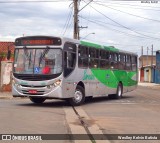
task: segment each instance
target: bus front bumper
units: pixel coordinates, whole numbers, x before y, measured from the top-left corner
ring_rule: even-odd
[[[39,87],[35,88],[33,88],[29,87],[31,88],[20,86],[22,85],[16,86],[18,85],[12,85],[12,91],[13,97],[34,97],[32,96],[37,97],[50,98],[52,99],[57,98],[61,99],[65,97],[62,96],[62,88],[61,86],[53,87],[50,89],[46,86],[46,87],[37,88]]]

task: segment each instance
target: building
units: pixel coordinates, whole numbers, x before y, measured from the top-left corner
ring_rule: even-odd
[[[7,60],[7,56],[8,50],[11,50],[11,58],[10,60],[14,59],[13,58],[14,48],[15,48],[14,46],[14,42],[0,42],[0,91],[11,91],[11,69],[6,66],[10,65],[11,68],[12,66],[12,65],[11,61],[6,61]],[[3,82],[5,79],[6,81],[9,76],[9,82],[10,80],[9,84],[3,84]],[[9,71],[10,69],[9,74],[7,73],[9,68]],[[4,75],[8,74],[7,75],[7,76]],[[11,63],[6,63],[9,62]]]
[[[159,50],[157,51],[156,52],[156,64],[155,77],[155,83],[160,84],[160,50]]]
[[[139,81],[142,82],[155,82],[155,74],[156,60],[156,56],[148,55],[143,55],[139,57]]]
[[[0,62],[4,60],[7,56],[8,49],[11,50],[12,55],[14,52],[14,42],[0,42]]]

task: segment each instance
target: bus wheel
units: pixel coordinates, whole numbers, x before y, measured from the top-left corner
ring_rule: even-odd
[[[118,99],[122,98],[123,88],[122,84],[120,82],[117,87],[117,93],[115,94],[115,98]]]
[[[39,104],[44,102],[46,99],[44,98],[33,97],[29,97],[32,102],[35,103]]]
[[[122,98],[123,88],[122,84],[120,82],[117,87],[117,91],[116,94],[111,94],[107,96],[111,99],[118,99]]]
[[[74,106],[78,106],[84,103],[85,99],[84,89],[80,86],[78,85],[75,91],[74,96],[74,97],[69,99],[70,104]]]

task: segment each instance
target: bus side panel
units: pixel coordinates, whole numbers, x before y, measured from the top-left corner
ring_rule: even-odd
[[[127,72],[122,70],[114,70],[113,72],[117,80],[117,85],[118,87],[118,83],[121,82],[123,86],[123,93],[127,92],[128,90],[128,79]]]
[[[90,90],[91,86],[88,81],[89,80],[87,76],[86,78],[86,74],[89,69],[79,69],[77,66],[72,73],[67,77],[64,78],[62,88],[63,86],[63,94],[61,94],[65,96],[62,98],[70,98],[74,96],[74,93],[78,83],[80,83],[80,82],[84,84],[85,96],[92,96],[93,94],[92,90]],[[93,90],[93,87],[92,88]]]
[[[132,72],[128,72],[128,91],[131,91],[137,88],[138,78],[138,73],[136,72],[130,71]]]
[[[98,87],[100,96],[101,95],[105,95],[112,94],[116,93],[117,83],[117,82],[116,78],[111,70],[101,69],[92,69],[92,72],[93,74],[96,78],[98,82]]]

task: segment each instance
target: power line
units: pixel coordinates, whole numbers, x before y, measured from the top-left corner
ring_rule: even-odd
[[[116,11],[120,11],[119,12],[127,14],[133,16],[137,17],[148,20],[156,22],[159,22],[160,24],[160,20],[153,19],[149,18],[136,15],[126,12],[113,8],[103,4],[96,3],[96,4],[106,7],[110,9],[112,9]]]
[[[66,32],[68,28],[70,20],[71,20],[71,16],[72,16],[73,9],[71,9],[69,13],[65,24],[63,30],[64,31],[62,35],[63,35],[63,37]]]
[[[145,10],[156,11],[160,11],[159,9],[149,9],[151,8],[147,9],[149,8],[140,7],[136,6],[136,7],[131,6],[132,7],[129,7],[131,9],[136,9]],[[118,7],[123,8],[121,7],[128,8],[128,6],[130,6],[129,4],[127,5],[119,4],[113,3],[115,4],[107,4],[107,6],[111,6]],[[99,3],[102,4],[104,3]],[[156,6],[155,8],[157,8]],[[159,8],[160,8],[160,7],[159,6]]]
[[[138,34],[144,36],[148,38],[156,40],[154,39],[159,40],[160,40],[160,38],[158,38],[146,35],[133,30],[132,29],[125,26],[112,19],[101,12],[97,10],[97,9],[90,5],[90,8],[91,6],[93,10],[94,8],[94,10],[102,15],[106,18],[115,23],[126,29]],[[84,0],[82,1],[86,2]]]
[[[98,41],[95,42],[102,43],[107,44],[105,43],[109,44],[107,43],[114,45],[126,46],[130,46],[131,48],[131,46],[136,47],[140,47],[140,45],[128,45],[115,43],[110,42],[106,42],[98,40]],[[86,40],[90,40],[91,39],[85,38]]]
[[[142,38],[147,38],[145,37],[144,37],[136,35],[131,34],[117,30],[118,29],[109,28],[101,23],[96,22],[96,20],[89,20],[85,18],[80,16],[81,18],[91,22],[100,26],[106,27],[111,30],[114,31],[125,34],[126,35],[137,37]],[[151,39],[149,38],[148,38],[146,39]]]
[[[117,3],[113,3],[111,2],[110,4],[110,1],[105,2],[107,1],[97,1],[99,0],[93,2],[107,3],[108,4],[118,5],[125,6],[123,5],[135,7],[139,7],[143,9],[144,7],[147,8],[152,8],[159,9],[160,7],[155,6],[157,7],[151,6],[142,5],[144,4],[142,3],[141,2],[142,6],[140,5],[136,5],[125,3],[118,3],[118,1],[115,2]],[[123,2],[124,2],[124,1],[123,0]]]
[[[70,0],[48,0],[44,1],[44,0],[41,1],[37,0],[38,1],[34,0],[30,0],[30,1],[25,0],[21,1],[23,0],[19,1],[0,1],[0,3],[38,3],[51,2],[63,2],[72,1]]]
[[[90,0],[85,6],[81,8],[78,12],[82,11],[85,7],[89,5],[93,0]]]
[[[100,20],[96,20],[97,22],[103,23],[111,26],[110,26],[117,27],[117,28],[123,28],[118,25],[114,25],[115,24],[107,23],[103,21],[100,21]],[[138,31],[142,33],[146,33],[146,34],[153,34],[159,36],[160,36],[154,33],[149,31],[150,32]],[[95,19],[94,19],[95,20]]]

